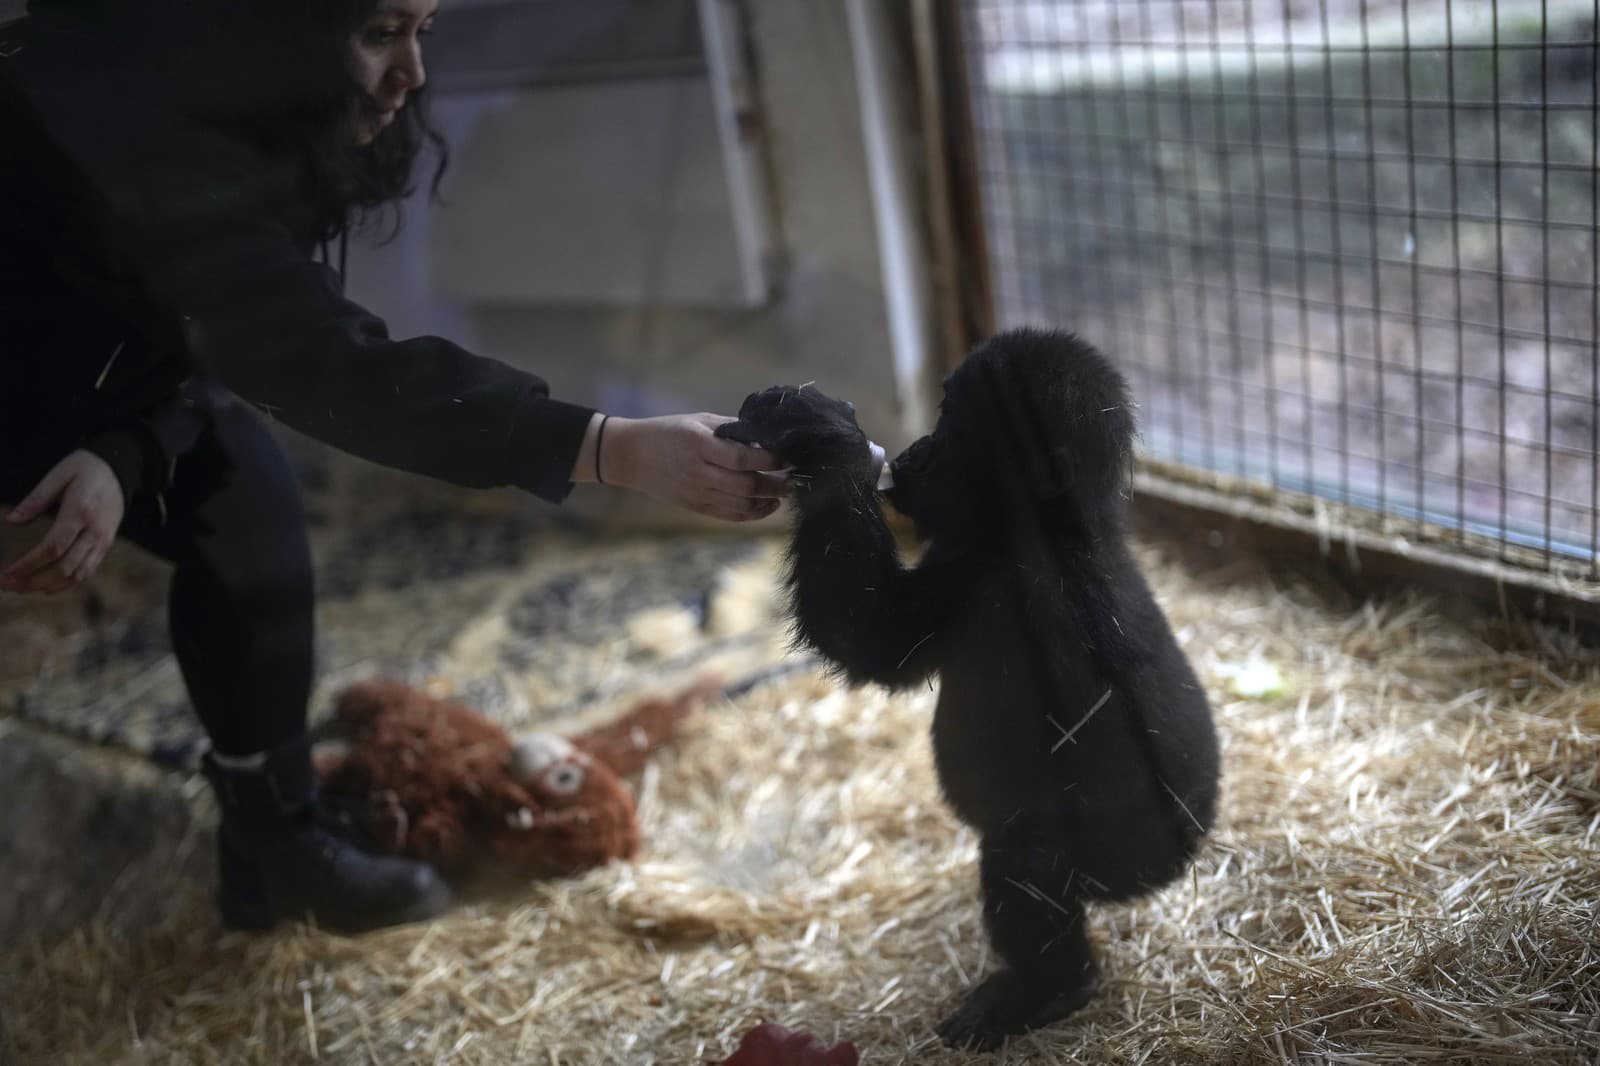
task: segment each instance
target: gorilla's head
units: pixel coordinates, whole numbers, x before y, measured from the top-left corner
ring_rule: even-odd
[[[969,541],[1005,523],[1004,514],[1037,509],[1045,502],[1066,502],[1075,522],[1090,527],[1122,518],[1134,429],[1130,398],[1123,377],[1098,350],[1070,333],[1018,330],[997,335],[973,351],[945,380],[940,418],[933,432],[910,446],[891,462],[892,487],[886,494],[895,507],[914,521],[923,535]]]

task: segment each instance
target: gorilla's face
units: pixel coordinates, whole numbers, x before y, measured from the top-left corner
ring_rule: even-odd
[[[884,493],[894,507],[912,520],[923,537],[963,541],[973,532],[973,524],[985,505],[969,465],[973,457],[968,450],[958,447],[950,432],[947,418],[942,418],[933,433],[914,442],[890,463],[893,485]]]
[[[914,519],[926,509],[927,495],[930,490],[930,477],[934,447],[934,437],[924,436],[914,442],[890,462],[892,485],[885,492],[886,497],[903,514]]]

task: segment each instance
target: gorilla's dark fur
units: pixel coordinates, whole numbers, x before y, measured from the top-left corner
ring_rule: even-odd
[[[932,732],[943,793],[963,820],[981,832],[981,881],[986,927],[1003,964],[940,1027],[946,1043],[984,1047],[1071,1013],[1092,996],[1097,974],[1084,927],[1084,902],[1127,900],[1171,881],[1184,870],[1214,820],[1219,754],[1206,697],[1127,547],[1127,498],[1134,424],[1126,382],[1102,354],[1070,334],[1017,330],[979,346],[946,380],[938,426],[893,461],[890,499],[929,542],[918,566],[903,567],[875,496],[872,459],[851,407],[809,388],[772,388],[751,396],[720,435],[768,447],[795,468],[797,510],[789,579],[797,633],[853,681],[909,687],[937,672],[942,682]]]

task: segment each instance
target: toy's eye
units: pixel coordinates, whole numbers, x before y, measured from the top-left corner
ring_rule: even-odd
[[[551,768],[544,776],[544,785],[550,792],[560,795],[569,795],[579,791],[584,781],[584,770],[579,766],[572,763],[564,763]]]
[[[572,757],[573,748],[570,742],[556,735],[544,733],[531,733],[518,737],[514,742],[508,760],[508,770],[515,780],[531,785],[552,766]]]

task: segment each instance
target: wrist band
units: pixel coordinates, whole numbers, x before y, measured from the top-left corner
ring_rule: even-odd
[[[603,435],[610,416],[604,415],[597,432],[594,465],[596,483],[605,484],[601,472],[601,450],[603,443]]]

